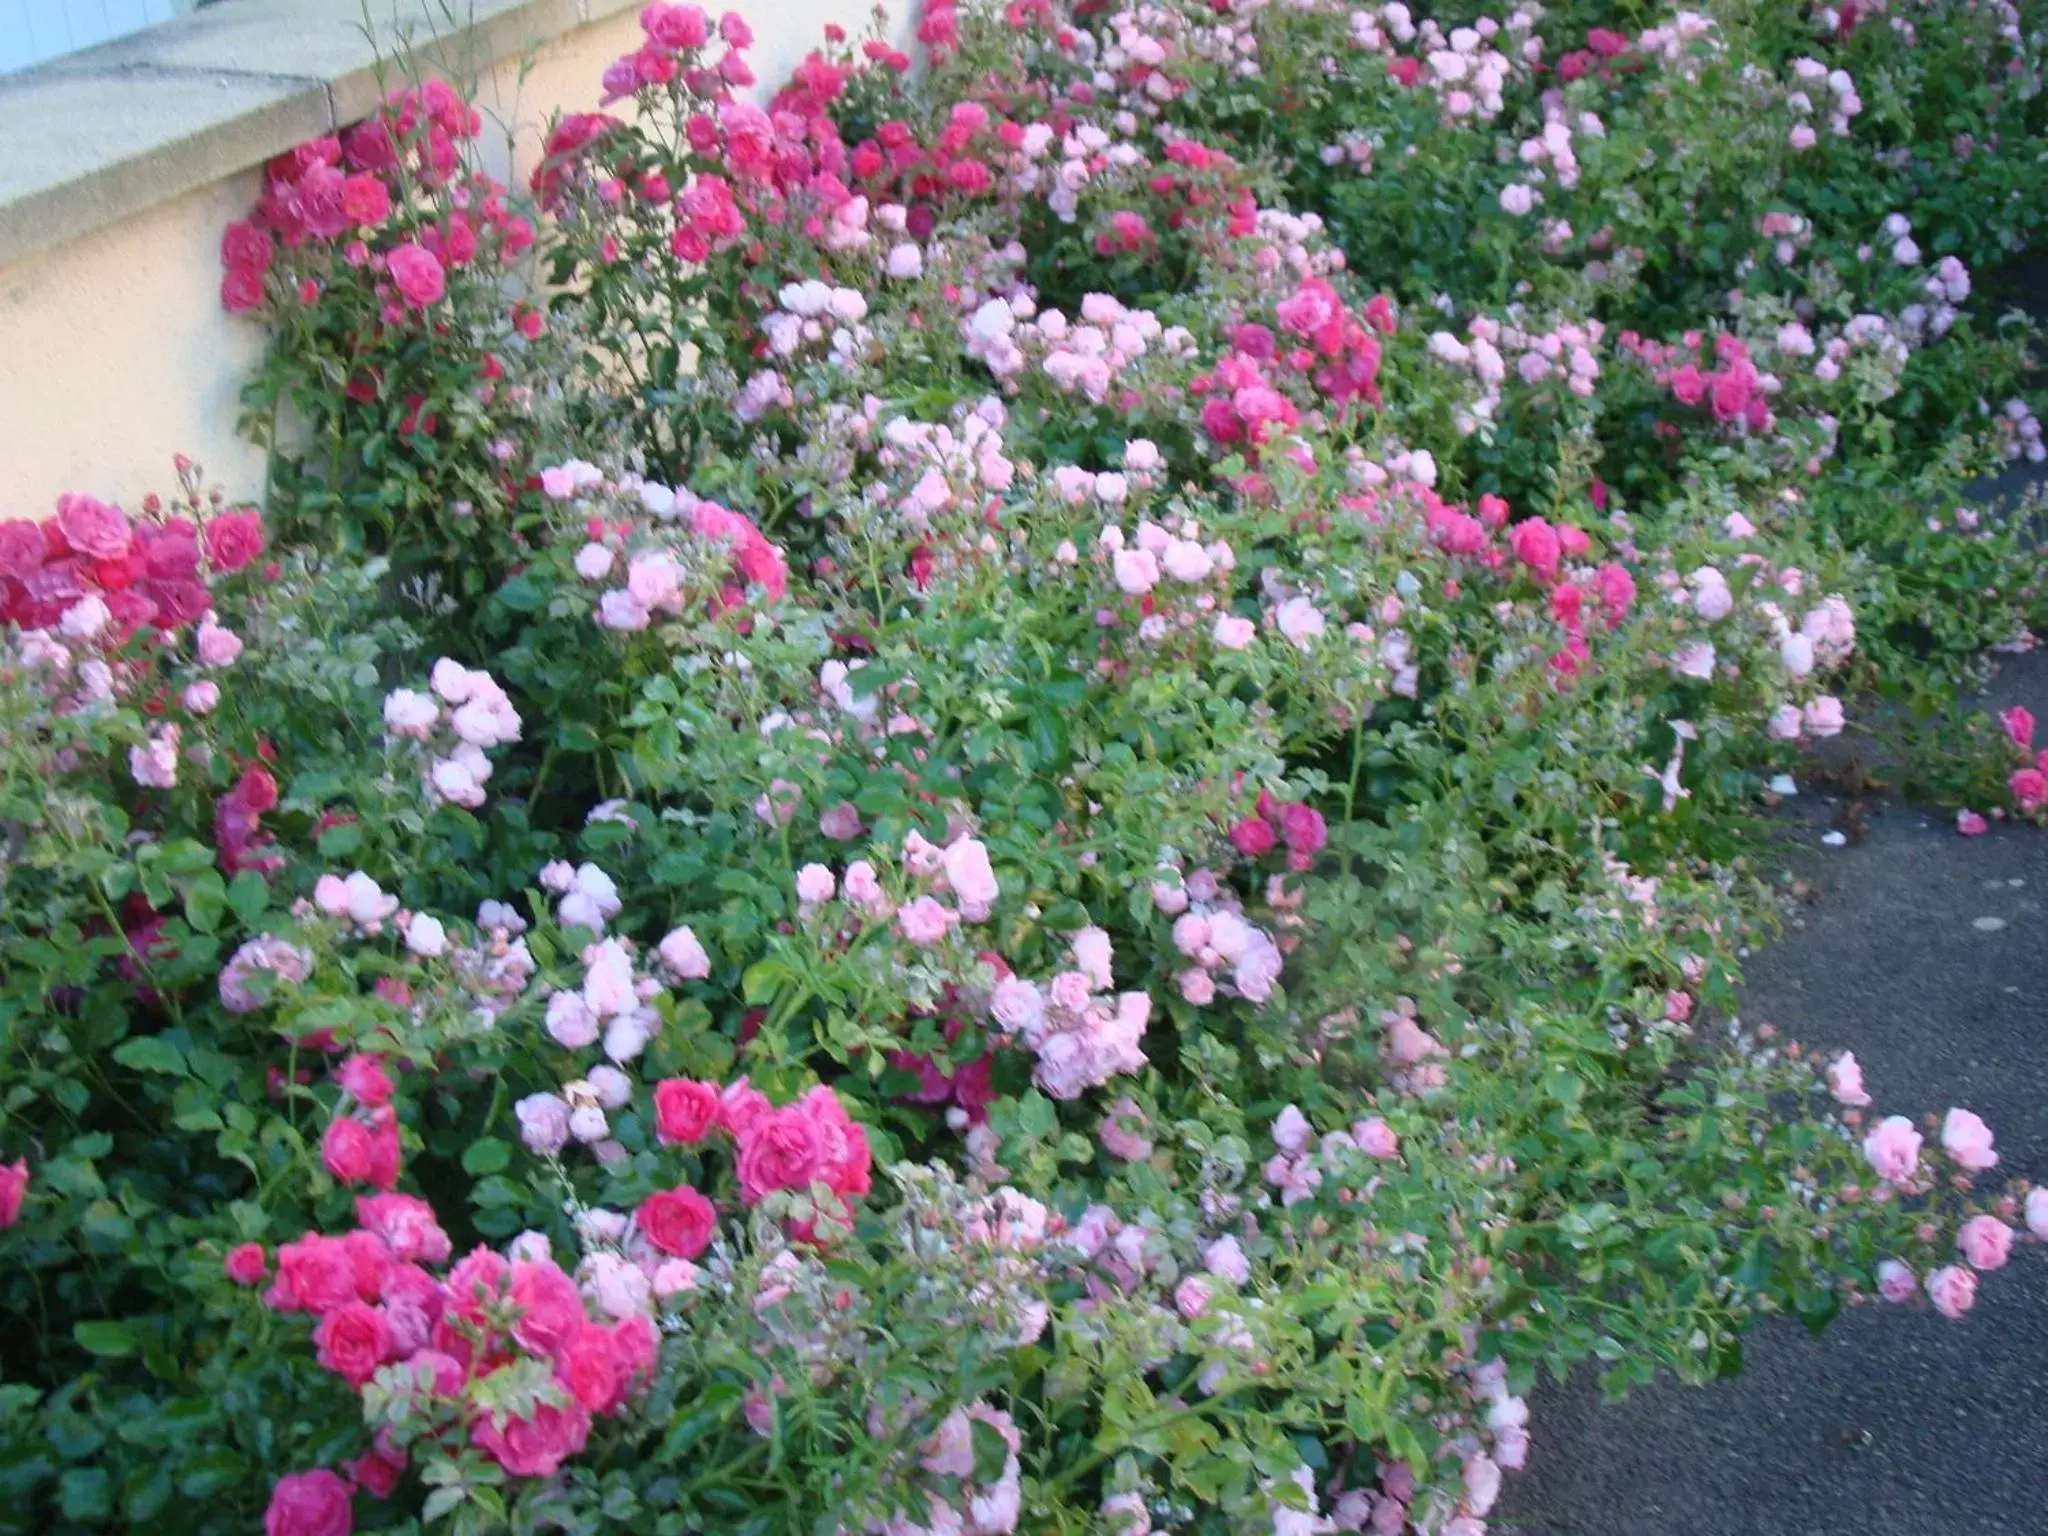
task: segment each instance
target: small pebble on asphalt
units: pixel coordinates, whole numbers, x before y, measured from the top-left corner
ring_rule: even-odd
[[[1995,932],[2002,930],[2007,926],[2006,920],[1996,916],[1983,916],[1974,920],[1973,927],[1980,931],[1988,933]]]

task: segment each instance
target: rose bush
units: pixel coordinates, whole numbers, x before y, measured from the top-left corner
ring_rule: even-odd
[[[1745,835],[1759,791],[1879,677],[1937,698],[1992,643],[2023,643],[2044,601],[2017,519],[1956,509],[1967,478],[2041,446],[2018,387],[2029,329],[1985,302],[1982,268],[2032,233],[2038,44],[2000,7],[1766,20],[1730,7],[1628,25],[1599,4],[1431,22],[1401,6],[1084,10],[1020,0],[922,12],[923,72],[885,40],[828,42],[757,103],[743,19],[658,3],[603,85],[620,110],[557,122],[524,201],[471,164],[472,109],[437,81],[271,166],[259,208],[225,240],[223,300],[271,328],[252,408],[279,451],[267,524],[196,493],[135,518],[82,497],[5,526],[8,1040],[0,1072],[0,1257],[25,1359],[0,1390],[7,1523],[329,1535],[355,1529],[961,1532],[1483,1531],[1504,1476],[1541,1451],[1525,1398],[1537,1373],[1596,1359],[1610,1387],[1731,1372],[1753,1319],[1883,1301],[1960,1316],[2048,1208],[1967,1107],[1897,1104],[1851,1055],[1739,1023],[1736,962],[1775,911]],[[2018,811],[2040,813],[2029,721],[2006,720],[1993,757]]]

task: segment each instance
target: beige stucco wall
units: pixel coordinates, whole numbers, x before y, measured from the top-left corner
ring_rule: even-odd
[[[220,230],[248,210],[259,189],[255,167],[0,270],[0,518],[46,516],[60,491],[81,490],[134,506],[146,491],[173,488],[172,455],[185,452],[233,495],[255,496],[263,484],[263,456],[236,433],[238,392],[262,352],[262,332],[254,322],[223,313],[218,299]],[[638,43],[638,22],[630,12],[584,27],[493,68],[477,84],[495,171],[504,174],[508,131],[516,137],[515,172],[523,179],[550,111],[594,108],[604,65]],[[835,20],[857,35],[869,20],[862,0],[744,0],[736,6],[757,34],[749,54],[765,93],[821,39],[824,25]]]

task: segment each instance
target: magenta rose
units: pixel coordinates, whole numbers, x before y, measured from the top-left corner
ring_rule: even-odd
[[[1277,840],[1274,830],[1267,821],[1257,816],[1248,816],[1241,819],[1229,829],[1228,838],[1237,851],[1247,857],[1257,858],[1271,851]]]
[[[277,1278],[264,1300],[275,1310],[324,1313],[358,1298],[353,1266],[345,1243],[316,1233],[309,1233],[297,1241],[284,1244],[277,1251]]]
[[[510,1298],[520,1314],[511,1331],[520,1344],[538,1356],[551,1359],[566,1342],[572,1339],[587,1319],[582,1297],[574,1282],[552,1261],[514,1263],[511,1270]]]
[[[10,1228],[18,1222],[29,1179],[29,1172],[25,1159],[19,1159],[11,1165],[0,1165],[0,1229]]]
[[[450,1312],[468,1322],[481,1324],[485,1305],[494,1304],[502,1298],[511,1266],[502,1256],[487,1247],[480,1245],[450,1269],[447,1279]]]
[[[380,224],[388,216],[391,206],[389,194],[383,183],[373,175],[359,173],[346,177],[342,187],[342,209],[348,222],[360,229],[368,229]]]
[[[587,1321],[578,1333],[564,1345],[556,1358],[555,1377],[579,1405],[593,1413],[607,1413],[623,1396],[623,1366],[611,1327]]]
[[[267,1258],[262,1244],[250,1242],[238,1246],[225,1257],[223,1268],[228,1278],[238,1285],[253,1287],[262,1283],[267,1273]]]
[[[439,259],[416,242],[407,242],[394,248],[387,257],[388,269],[393,281],[407,304],[422,309],[439,301],[446,294],[445,274]]]
[[[265,538],[260,516],[251,509],[226,513],[213,518],[204,527],[204,540],[209,564],[214,571],[229,573],[240,571],[262,554],[265,548]]]
[[[351,1302],[327,1312],[313,1334],[320,1364],[359,1388],[369,1380],[391,1352],[391,1337],[382,1313],[376,1308],[360,1302]]]
[[[661,1141],[673,1144],[695,1143],[708,1135],[716,1123],[720,1106],[720,1092],[716,1086],[705,1082],[677,1078],[664,1080],[655,1086],[654,1099],[658,1136]]]
[[[538,1478],[554,1476],[564,1460],[580,1451],[588,1440],[590,1413],[578,1402],[565,1407],[538,1403],[531,1418],[507,1418],[501,1428],[486,1415],[472,1429],[472,1440],[513,1475]]]
[[[328,1127],[322,1142],[322,1160],[332,1176],[344,1184],[370,1183],[374,1166],[373,1133],[370,1127],[349,1116],[338,1116]]]
[[[764,1111],[754,1118],[740,1137],[738,1171],[742,1199],[749,1205],[757,1203],[773,1190],[802,1190],[824,1175],[830,1149],[814,1117],[799,1106],[791,1105]]]
[[[673,1257],[693,1260],[709,1246],[717,1224],[716,1213],[710,1201],[693,1187],[680,1186],[652,1194],[635,1212],[635,1223],[657,1249]]]
[[[40,525],[24,519],[12,519],[0,523],[0,575],[24,581],[42,569],[47,553],[45,536]]]
[[[223,308],[230,313],[245,313],[260,306],[265,298],[264,273],[254,268],[233,265],[224,271],[221,286],[221,297]]]
[[[248,221],[237,221],[228,225],[222,235],[221,258],[223,267],[251,269],[259,278],[273,262],[274,244],[269,234]]]
[[[353,1529],[351,1488],[338,1474],[326,1468],[280,1478],[273,1488],[264,1523],[265,1536],[348,1536]]]

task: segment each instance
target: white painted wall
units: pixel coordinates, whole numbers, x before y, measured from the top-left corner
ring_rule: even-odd
[[[235,431],[239,391],[260,358],[264,333],[256,323],[221,311],[218,245],[224,224],[247,213],[259,188],[254,168],[0,270],[0,518],[48,516],[60,492],[78,489],[134,507],[146,491],[173,489],[172,457],[187,453],[232,495],[254,497],[264,486],[263,456]],[[536,157],[541,129],[551,111],[595,108],[602,69],[641,39],[635,13],[628,12],[574,31],[537,50],[523,76],[518,59],[498,65],[478,84],[487,144],[503,123],[517,126],[512,170],[522,183]],[[750,55],[766,93],[820,40],[825,23],[836,20],[856,34],[868,20],[867,0],[733,0],[757,33]],[[892,13],[901,19],[908,7],[893,0]]]
[[[9,72],[108,41],[173,18],[178,12],[172,0],[0,0],[0,73]]]

